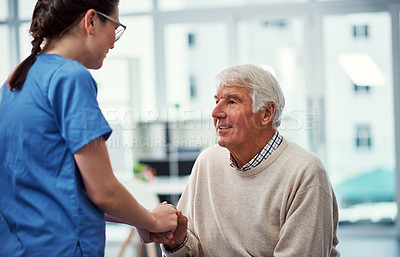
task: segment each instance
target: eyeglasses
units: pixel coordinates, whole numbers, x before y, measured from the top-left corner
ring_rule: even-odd
[[[122,24],[118,21],[103,13],[98,11],[95,11],[99,14],[105,18],[117,24],[118,26],[119,27],[115,28],[115,41],[119,40],[119,39],[123,34],[126,29],[126,26]]]

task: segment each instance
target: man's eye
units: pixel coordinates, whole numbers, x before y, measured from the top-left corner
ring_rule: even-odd
[[[233,100],[231,100],[227,103],[231,104],[235,104],[236,102]]]

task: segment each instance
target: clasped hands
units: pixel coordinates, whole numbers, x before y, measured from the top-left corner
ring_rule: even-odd
[[[175,208],[176,212],[176,225],[174,230],[163,232],[152,232],[146,229],[137,227],[137,231],[143,243],[150,243],[155,242],[155,243],[167,245],[169,249],[173,249],[180,245],[184,241],[187,231],[187,224],[188,220],[186,216],[184,216],[181,212],[171,205],[164,202],[150,210],[150,212],[157,212],[157,208],[163,205],[169,205]],[[163,222],[165,221],[160,221]]]

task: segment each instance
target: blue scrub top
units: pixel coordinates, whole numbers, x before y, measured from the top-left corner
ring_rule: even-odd
[[[108,138],[111,133],[111,128],[101,112],[96,99],[97,93],[96,84],[89,71],[80,63],[54,54],[44,54],[38,56],[36,61],[29,71],[22,90],[11,92],[6,83],[0,89],[0,256],[58,256],[104,256],[105,234],[105,213],[97,208],[87,197],[81,176],[73,157],[74,153],[91,141],[101,136]]]

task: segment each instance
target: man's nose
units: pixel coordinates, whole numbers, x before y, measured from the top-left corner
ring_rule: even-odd
[[[216,119],[218,118],[222,118],[226,117],[226,114],[221,102],[217,103],[212,112],[211,116]]]

